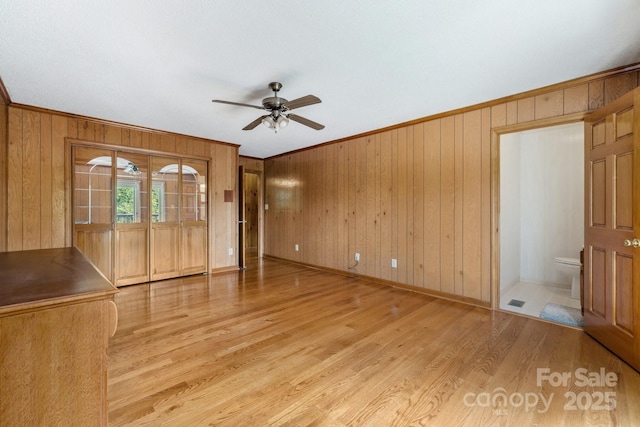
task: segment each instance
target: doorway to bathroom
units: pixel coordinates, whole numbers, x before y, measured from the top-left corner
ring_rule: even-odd
[[[573,123],[502,134],[499,141],[500,171],[500,189],[499,227],[500,233],[500,274],[499,305],[500,309],[580,327],[582,323],[579,277],[581,264],[580,255],[584,242],[584,125],[582,121]]]

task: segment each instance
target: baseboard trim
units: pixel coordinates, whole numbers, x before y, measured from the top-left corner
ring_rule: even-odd
[[[215,275],[219,274],[223,274],[232,272],[236,272],[240,270],[238,266],[229,266],[225,267],[222,267],[214,269],[211,270],[210,274]]]
[[[400,283],[388,280],[360,274],[355,275],[349,271],[340,270],[283,258],[266,254],[262,256],[266,258],[298,265],[304,267],[323,271],[344,276],[358,278],[369,282],[413,292],[438,298],[480,307],[480,308],[491,309],[491,303],[473,298],[466,297],[443,292]]]

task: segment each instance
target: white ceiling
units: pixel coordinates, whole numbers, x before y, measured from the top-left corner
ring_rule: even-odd
[[[78,1],[56,0],[0,0],[0,74],[12,102],[183,134],[239,144],[241,154],[262,158],[549,85],[640,61],[640,0],[328,0],[268,1],[144,0]],[[320,132],[295,123],[277,133],[260,126],[250,132],[240,130],[263,112],[255,109],[212,103],[215,98],[258,105],[271,93],[266,85],[273,80],[284,84],[280,95],[289,100],[313,93],[324,102],[296,110],[298,114],[327,126]]]

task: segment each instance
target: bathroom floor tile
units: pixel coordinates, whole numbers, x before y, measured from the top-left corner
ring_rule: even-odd
[[[501,296],[500,305],[500,309],[535,317],[538,317],[546,304],[550,302],[580,309],[580,303],[579,299],[570,298],[570,288],[553,285],[537,284],[521,282],[516,284],[509,289]],[[520,307],[509,305],[509,301],[514,300],[524,301],[524,304]]]

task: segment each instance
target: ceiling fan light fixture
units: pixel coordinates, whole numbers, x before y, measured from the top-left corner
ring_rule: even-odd
[[[262,119],[262,124],[271,129],[273,129],[276,127],[276,123],[272,116],[268,116]]]
[[[289,118],[283,115],[280,115],[277,122],[279,127],[282,128],[286,127],[289,123]]]

